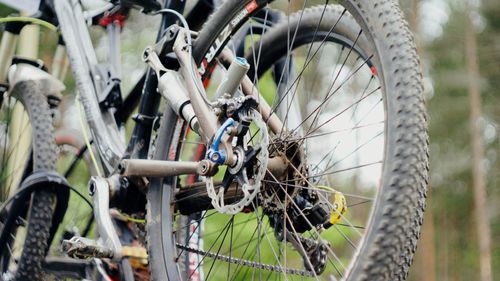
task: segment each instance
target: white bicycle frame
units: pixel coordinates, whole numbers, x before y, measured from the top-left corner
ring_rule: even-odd
[[[91,40],[86,19],[91,18],[93,13],[85,13],[79,0],[54,0],[55,9],[60,26],[61,33],[65,41],[67,52],[76,82],[80,97],[80,101],[84,109],[89,128],[93,139],[98,151],[106,174],[112,173],[117,166],[125,149],[125,144],[111,111],[102,111],[99,106],[98,94],[102,92],[103,88],[104,77],[101,77],[96,68],[98,64],[97,58]],[[114,7],[113,4],[109,3],[99,8],[96,14]]]

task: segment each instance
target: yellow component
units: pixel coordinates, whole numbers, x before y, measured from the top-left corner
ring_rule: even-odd
[[[321,185],[316,186],[317,189],[321,189],[331,192],[337,192],[336,190],[330,187]]]
[[[114,212],[113,211],[113,215],[120,219],[124,221],[128,221],[139,224],[144,224],[146,223],[145,219],[135,218],[125,213],[122,213],[118,211]]]
[[[336,191],[334,196],[333,209],[330,216],[330,220],[329,222],[333,225],[334,225],[340,221],[343,215],[347,210],[347,205],[345,197],[341,192]]]
[[[130,258],[131,265],[135,268],[139,268],[144,266],[148,264],[148,255],[146,250],[144,247],[134,246],[123,246],[122,249],[122,253],[123,257],[126,257]]]
[[[146,259],[148,258],[148,255],[146,250],[144,247],[134,246],[123,246],[122,249],[122,255],[128,257],[133,257],[137,258]]]

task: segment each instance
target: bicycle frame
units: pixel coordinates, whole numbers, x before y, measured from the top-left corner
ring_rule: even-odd
[[[99,106],[98,96],[101,90],[99,84],[102,79],[96,71],[97,60],[87,28],[85,15],[79,1],[54,0],[54,5],[61,29],[61,33],[64,39],[76,81],[80,97],[94,142],[97,146],[106,174],[112,173],[124,156],[132,158],[146,158],[149,145],[151,128],[156,117],[160,96],[156,91],[157,83],[154,72],[148,70],[144,80],[139,82],[138,86],[143,82],[142,94],[135,126],[128,147],[126,148],[112,112],[108,111],[102,111]],[[165,29],[176,21],[171,15],[163,15],[160,29],[158,33],[157,40],[161,38]],[[166,8],[182,11],[184,7],[185,1],[174,0],[165,2]],[[116,56],[112,61],[117,64]],[[103,8],[112,8],[112,6]]]
[[[100,98],[105,88],[101,74],[97,68],[98,63],[87,26],[88,15],[83,10],[79,0],[54,0],[54,6],[65,46],[59,45],[56,51],[53,68],[54,75],[63,79],[67,64],[64,59],[66,51],[71,64],[82,104],[93,140],[97,147],[104,172],[100,177],[92,178],[90,188],[94,202],[94,216],[96,217],[98,232],[104,240],[104,247],[111,249],[109,256],[118,262],[122,256],[122,249],[118,236],[113,227],[109,213],[109,190],[121,188],[121,183],[111,180],[110,176],[126,162],[122,158],[147,158],[152,128],[156,119],[161,96],[157,91],[159,78],[153,69],[148,69],[144,79],[143,92],[139,108],[139,112],[131,139],[127,148],[113,112],[100,107]],[[189,31],[182,29],[173,49],[177,56],[180,67],[180,72],[185,78],[189,98],[200,121],[202,138],[208,145],[214,136],[220,132],[216,122],[216,115],[212,112],[203,99],[204,89],[199,79],[189,79],[197,68],[189,52],[185,52],[185,38]],[[209,174],[211,162],[202,162],[146,161],[142,162],[135,160],[126,167],[124,176],[148,176],[144,171],[151,171],[150,167],[159,169],[158,173],[148,175],[158,177],[173,176],[183,174]],[[283,127],[279,119],[272,115],[272,110],[264,101],[250,79],[246,77],[243,81],[238,80],[237,86],[241,83],[244,94],[253,95],[262,101],[258,109],[276,135]],[[157,41],[161,40],[167,28],[175,23],[176,18],[169,14],[163,14]],[[119,73],[119,50],[114,49],[115,53],[110,58],[111,72]],[[167,8],[181,12],[184,7],[184,0],[173,0],[165,4]],[[271,171],[283,171],[284,161],[272,161],[263,166]],[[111,45],[117,47],[118,28],[112,25],[108,27]],[[220,56],[228,63],[234,60],[231,52]],[[223,142],[224,150],[231,156],[232,151],[227,143]],[[234,157],[227,157],[228,161],[220,164],[234,165]],[[103,6],[102,10],[113,9],[113,4]],[[134,175],[134,163],[139,167]],[[171,169],[171,174],[166,174]]]
[[[60,25],[61,33],[64,39],[77,85],[78,90],[80,94],[80,100],[83,106],[92,136],[97,146],[106,173],[110,173],[117,164],[125,150],[124,144],[111,112],[101,112],[97,96],[102,79],[96,71],[97,59],[86,24],[85,19],[81,5],[78,1],[73,1],[55,0],[54,4],[56,12]]]
[[[132,91],[131,98],[126,100],[127,105],[117,109],[116,113],[106,110],[102,110],[99,105],[99,95],[104,91],[101,74],[97,70],[97,60],[87,27],[87,22],[94,16],[107,10],[113,9],[114,5],[109,3],[93,11],[83,11],[80,1],[74,0],[69,1],[55,0],[54,5],[64,41],[64,45],[60,42],[56,51],[52,68],[54,76],[62,80],[65,76],[68,65],[65,54],[69,56],[80,96],[80,100],[85,112],[92,138],[97,147],[105,175],[109,175],[114,172],[123,158],[133,158],[145,159],[148,154],[151,130],[157,116],[157,111],[161,96],[157,93],[158,80],[154,72],[150,68],[137,84]],[[130,112],[130,104],[136,104],[141,92],[142,94],[135,126],[127,147],[117,124],[126,120]],[[118,36],[119,28],[111,24],[107,27],[111,45],[111,56],[108,60],[111,65],[110,71],[119,74],[119,45]],[[166,29],[175,22],[176,18],[170,14],[162,14],[162,22],[157,37],[157,42],[161,39]],[[197,112],[206,120],[209,114],[198,94],[190,95]],[[165,1],[164,7],[182,12],[186,2],[178,0]],[[246,78],[242,85],[245,92],[256,92],[250,80]],[[271,116],[270,126],[275,133],[281,128],[276,120],[276,116]],[[204,139],[208,141],[216,131],[213,123],[208,133],[204,135]],[[10,46],[14,45],[7,35],[3,41],[3,46]],[[269,105],[264,105],[263,118],[271,113]],[[190,14],[199,14],[200,10],[194,9]],[[225,61],[230,61],[233,59],[226,55]],[[192,58],[185,57],[185,63]]]

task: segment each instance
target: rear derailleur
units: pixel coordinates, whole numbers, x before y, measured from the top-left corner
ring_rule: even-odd
[[[321,190],[317,187],[307,186],[309,181],[304,180],[304,175],[308,171],[299,171],[297,170],[306,169],[306,165],[301,165],[297,156],[301,154],[297,152],[298,145],[291,145],[295,159],[290,157],[288,151],[283,152],[287,157],[292,164],[298,167],[288,173],[282,183],[266,184],[263,189],[259,197],[264,213],[268,216],[270,224],[273,228],[277,240],[291,243],[295,249],[299,252],[303,259],[305,268],[318,274],[322,273],[326,266],[328,252],[331,252],[331,245],[325,240],[321,239],[320,232],[338,223],[347,209],[346,200],[342,193],[335,191],[330,194]],[[316,239],[306,238],[304,232],[311,231],[312,235]],[[330,196],[334,199],[332,203],[329,199]],[[287,177],[296,180],[286,180]],[[296,174],[300,172],[302,176]]]

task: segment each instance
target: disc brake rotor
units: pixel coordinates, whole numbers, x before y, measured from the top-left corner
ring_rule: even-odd
[[[237,202],[226,205],[224,199],[226,187],[222,186],[216,192],[212,177],[207,177],[206,180],[207,193],[211,200],[213,206],[217,211],[221,213],[233,215],[240,212],[253,201],[260,190],[262,180],[266,173],[269,154],[268,152],[269,138],[266,124],[262,119],[261,115],[256,110],[249,110],[244,113],[240,113],[239,116],[240,120],[244,120],[245,122],[252,123],[257,127],[257,133],[253,138],[255,145],[252,149],[257,152],[255,156],[255,164],[250,163],[252,171],[251,175],[249,177],[245,164],[235,176],[239,185],[239,187],[243,193],[243,198]],[[249,151],[243,147],[243,152]],[[239,155],[246,154],[244,153],[239,153]],[[239,146],[239,150],[241,151],[241,146]]]

